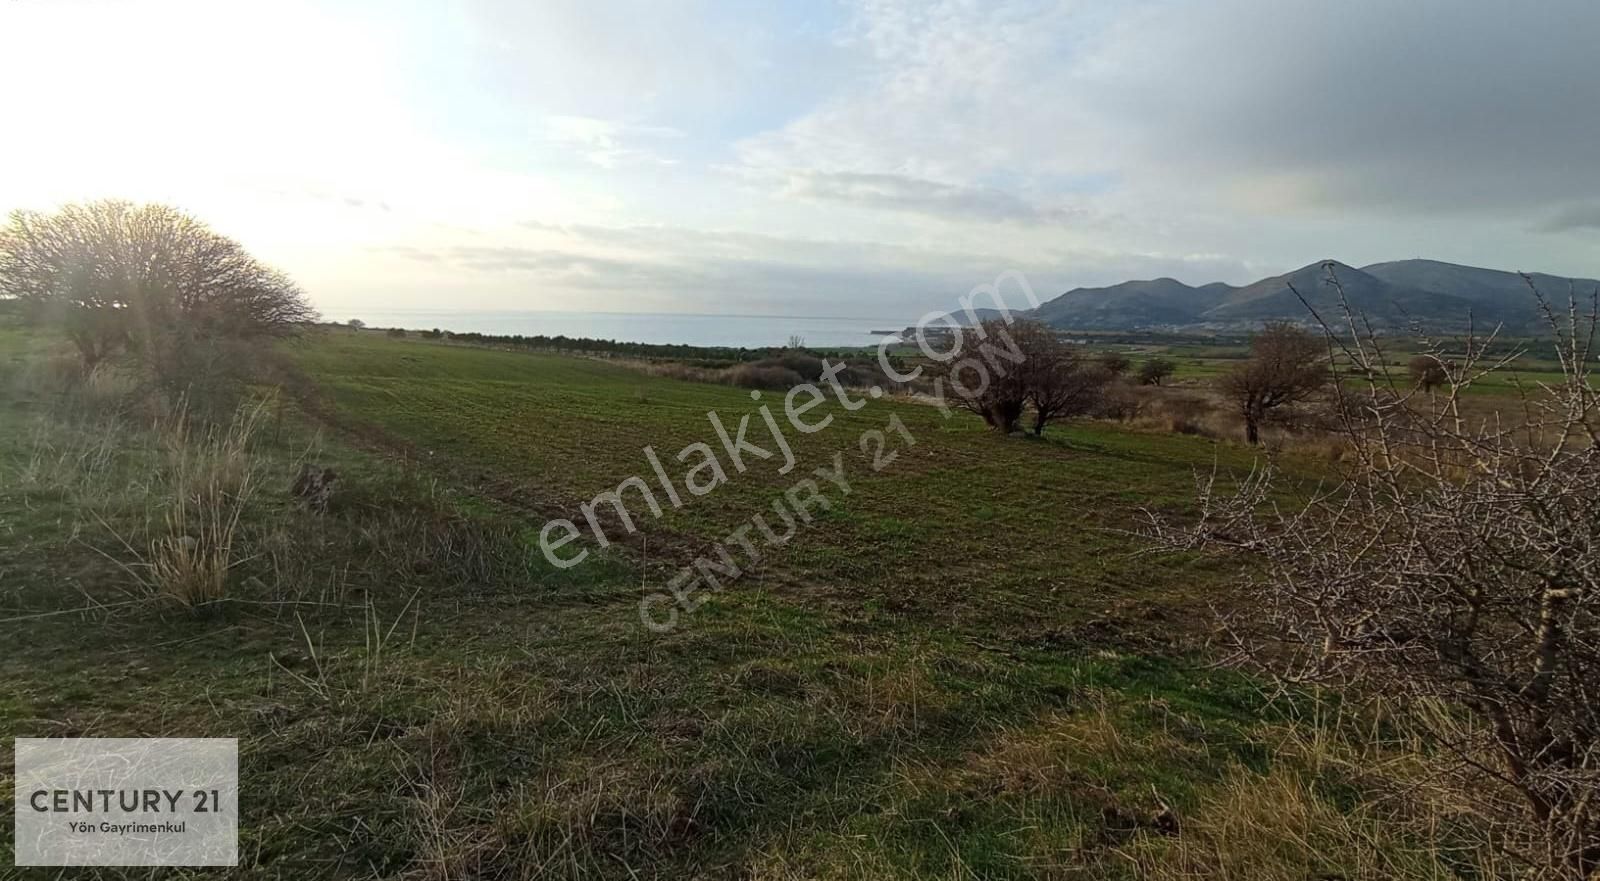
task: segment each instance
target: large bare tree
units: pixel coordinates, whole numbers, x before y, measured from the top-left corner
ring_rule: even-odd
[[[65,206],[54,212],[15,211],[0,233],[0,295],[14,296],[34,315],[62,328],[90,368],[124,348],[149,351],[160,341],[175,337],[244,339],[282,335],[315,316],[301,291],[285,275],[261,264],[233,240],[218,234],[191,216],[171,207],[108,200]]]
[[[1086,414],[1103,398],[1106,386],[1116,378],[1113,368],[1098,360],[1081,358],[1053,329],[1037,321],[989,319],[973,327],[956,329],[952,338],[960,355],[937,367],[944,398],[982,417],[989,426],[1003,433],[1015,432],[1030,407],[1033,412],[1032,433],[1040,435],[1051,420]]]
[[[1034,416],[1032,430],[1035,435],[1042,435],[1050,421],[1089,414],[1105,399],[1107,389],[1127,367],[1126,358],[1116,357],[1084,358],[1046,326],[1034,324],[1037,339],[1030,340],[1029,357],[1024,370],[1025,391]]]
[[[1027,341],[1034,337],[1027,322],[991,318],[971,327],[956,327],[950,334],[951,358],[931,365],[942,396],[946,400],[981,417],[992,429],[1005,434],[1015,432],[1027,405],[1027,388],[1022,367],[1029,356],[1018,340]]]
[[[1327,385],[1330,375],[1326,357],[1327,347],[1318,337],[1305,329],[1288,322],[1271,322],[1252,339],[1250,357],[1225,374],[1220,381],[1220,388],[1244,421],[1247,441],[1253,445],[1260,443],[1260,426],[1273,410],[1310,400]]]
[[[1600,394],[1593,379],[1597,299],[1557,315],[1540,297],[1562,369],[1560,380],[1525,392],[1518,413],[1476,418],[1463,404],[1469,389],[1517,355],[1493,358],[1494,340],[1469,339],[1450,348],[1429,344],[1426,352],[1445,374],[1437,394],[1424,394],[1410,378],[1391,369],[1378,337],[1346,306],[1351,331],[1328,337],[1362,379],[1356,387],[1335,386],[1336,407],[1353,456],[1334,487],[1288,486],[1269,464],[1226,491],[1214,476],[1202,482],[1200,521],[1183,526],[1153,515],[1151,535],[1169,547],[1222,547],[1247,552],[1264,562],[1264,576],[1253,583],[1251,614],[1234,622],[1239,647],[1300,680],[1328,680],[1438,711],[1416,715],[1420,724],[1471,779],[1466,791],[1492,812],[1489,792],[1511,791],[1524,806],[1524,854],[1542,875],[1580,881],[1600,873],[1600,428]],[[1284,507],[1282,499],[1296,494],[1305,504]]]

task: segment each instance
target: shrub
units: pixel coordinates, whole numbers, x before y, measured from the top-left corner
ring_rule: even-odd
[[[1393,393],[1400,384],[1370,332],[1327,334],[1360,379],[1355,388],[1334,387],[1345,438],[1343,480],[1284,506],[1283,491],[1299,489],[1267,462],[1230,490],[1213,478],[1202,482],[1198,524],[1179,526],[1155,515],[1152,537],[1172,548],[1223,547],[1255,555],[1264,575],[1249,584],[1252,614],[1232,635],[1236,643],[1297,681],[1341,684],[1409,704],[1432,742],[1457,760],[1477,808],[1521,831],[1525,854],[1548,871],[1539,878],[1592,879],[1600,869],[1600,606],[1600,430],[1600,395],[1593,376],[1600,296],[1582,314],[1574,301],[1561,320],[1541,297],[1538,303],[1551,329],[1562,377],[1523,399],[1523,424],[1469,418],[1456,392],[1505,361],[1491,353],[1494,341],[1468,341],[1460,365],[1445,378],[1451,394],[1441,400]],[[1495,797],[1510,791],[1522,801],[1521,817],[1504,812]],[[1334,278],[1350,327],[1365,327]]]
[[[1445,362],[1436,356],[1424,354],[1416,356],[1409,361],[1408,368],[1411,380],[1416,387],[1425,392],[1432,392],[1446,384],[1449,378]]]
[[[1131,361],[1123,354],[1113,351],[1107,351],[1098,356],[1097,361],[1102,368],[1114,376],[1120,376],[1128,371],[1131,366]]]
[[[787,351],[778,356],[754,362],[753,367],[779,367],[787,369],[802,377],[803,381],[816,381],[821,377],[824,368],[822,359],[803,352]]]
[[[729,384],[744,388],[776,391],[789,389],[808,381],[806,377],[789,368],[770,364],[764,365],[759,363],[734,367],[725,373],[726,380]]]

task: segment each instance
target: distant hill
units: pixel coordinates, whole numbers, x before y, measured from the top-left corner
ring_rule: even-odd
[[[1201,313],[1201,321],[1256,321],[1289,318],[1300,319],[1309,318],[1305,302],[1330,321],[1341,316],[1339,293],[1330,279],[1330,267],[1343,289],[1345,299],[1355,309],[1369,316],[1391,322],[1433,316],[1465,316],[1473,304],[1464,298],[1391,284],[1365,272],[1335,261],[1321,261],[1282,275],[1262,280],[1235,291],[1220,304]]]
[[[1044,304],[1034,311],[1035,317],[1052,325],[1088,330],[1117,330],[1141,327],[1192,323],[1197,315],[1215,306],[1236,289],[1218,282],[1197,288],[1168,277],[1144,281],[1132,281],[1109,287],[1076,289]]]
[[[1388,283],[1436,293],[1446,293],[1465,298],[1475,303],[1502,306],[1508,303],[1520,303],[1532,296],[1527,283],[1519,273],[1472,267],[1424,259],[1414,259],[1375,264],[1364,268],[1365,272]],[[1592,279],[1571,279],[1540,273],[1528,273],[1534,284],[1546,297],[1565,300],[1571,285],[1575,285],[1580,292],[1592,292],[1600,283]]]
[[[1533,297],[1522,277],[1515,273],[1419,259],[1380,263],[1358,269],[1336,261],[1322,261],[1238,288],[1220,283],[1194,287],[1170,278],[1128,282],[1108,287],[1074,289],[1047,302],[1032,312],[1033,317],[1064,329],[1103,330],[1245,329],[1267,320],[1311,320],[1301,296],[1330,322],[1342,318],[1337,292],[1329,281],[1328,266],[1332,267],[1350,304],[1377,323],[1398,327],[1415,321],[1439,330],[1464,326],[1470,314],[1479,324],[1505,323],[1509,330],[1526,330],[1536,322]],[[1581,291],[1600,288],[1600,281],[1533,274],[1534,281],[1547,296],[1564,300],[1571,282]]]

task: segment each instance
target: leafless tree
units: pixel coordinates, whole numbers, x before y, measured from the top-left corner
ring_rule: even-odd
[[[1025,366],[1024,380],[1026,396],[1034,415],[1032,430],[1036,436],[1041,435],[1050,421],[1087,415],[1105,400],[1107,389],[1126,367],[1126,358],[1121,365],[1104,357],[1090,360],[1080,357],[1050,332],[1049,338],[1034,345]]]
[[[1006,434],[1015,432],[1027,405],[1027,389],[1021,367],[1028,357],[1018,337],[1025,341],[1036,337],[1030,322],[990,319],[973,326],[953,328],[947,340],[952,356],[947,360],[931,365],[935,383],[945,400],[979,416],[994,430]]]
[[[1152,357],[1143,363],[1138,374],[1139,385],[1147,385],[1160,386],[1164,380],[1175,372],[1176,364],[1168,359],[1160,357]]]
[[[1102,361],[1081,357],[1048,326],[1036,321],[990,319],[972,327],[957,329],[952,338],[962,355],[939,366],[940,384],[946,391],[946,399],[982,417],[989,426],[1004,433],[1014,433],[1030,407],[1033,413],[1032,433],[1040,435],[1051,420],[1089,413],[1102,399],[1106,388],[1116,376]]]
[[[1350,331],[1328,337],[1361,378],[1356,388],[1335,387],[1337,410],[1354,455],[1338,485],[1311,491],[1305,504],[1283,507],[1285,494],[1309,495],[1306,486],[1287,486],[1273,466],[1263,466],[1230,490],[1213,477],[1202,481],[1199,522],[1184,527],[1153,514],[1151,536],[1170,548],[1220,547],[1248,552],[1264,562],[1264,577],[1253,584],[1251,616],[1231,623],[1240,648],[1304,681],[1329,681],[1445,712],[1418,714],[1419,723],[1474,785],[1466,789],[1486,805],[1493,791],[1510,791],[1522,805],[1523,853],[1543,876],[1581,881],[1600,871],[1600,433],[1600,397],[1591,373],[1596,357],[1597,298],[1557,315],[1541,296],[1539,305],[1553,331],[1563,378],[1523,394],[1518,418],[1473,419],[1461,404],[1473,384],[1517,356],[1490,357],[1494,340],[1466,339],[1464,355],[1448,361],[1438,345],[1427,349],[1446,373],[1439,395],[1425,395],[1386,365],[1380,337],[1345,305]]]
[[[1114,376],[1120,376],[1128,371],[1131,367],[1131,361],[1123,354],[1113,351],[1108,351],[1101,354],[1098,359],[1100,366]]]
[[[1418,354],[1408,362],[1408,370],[1414,386],[1425,392],[1431,393],[1448,383],[1448,376],[1444,361],[1434,354]]]
[[[126,347],[146,352],[177,339],[214,338],[246,339],[282,335],[315,316],[301,292],[286,276],[259,263],[234,241],[216,233],[191,216],[170,207],[110,200],[68,205],[53,213],[16,211],[0,233],[0,293],[17,297],[34,315],[61,327],[91,367]]]
[[[1311,399],[1327,385],[1330,377],[1325,344],[1309,331],[1289,322],[1271,322],[1252,339],[1250,358],[1221,377],[1220,388],[1244,419],[1247,441],[1253,445],[1260,443],[1260,426],[1272,411]]]

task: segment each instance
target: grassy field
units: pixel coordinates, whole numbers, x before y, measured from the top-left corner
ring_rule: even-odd
[[[1125,353],[1136,365],[1151,356],[1170,359],[1177,367],[1170,382],[1182,385],[1205,386],[1213,383],[1248,356],[1248,345],[1241,341],[1230,344],[1164,344],[1097,347]],[[1477,396],[1504,396],[1516,393],[1519,385],[1531,389],[1541,382],[1559,382],[1562,375],[1546,340],[1504,340],[1500,347],[1521,349],[1525,352],[1503,369],[1480,379],[1467,392]],[[1416,340],[1397,338],[1385,342],[1383,361],[1391,367],[1397,380],[1407,381],[1409,360],[1421,350]]]
[[[1148,555],[1133,534],[1143,507],[1185,511],[1196,470],[1249,468],[1249,451],[1201,439],[1074,424],[1037,440],[1003,439],[927,405],[884,397],[850,413],[832,400],[811,413],[835,419],[814,435],[791,432],[795,469],[760,460],[709,493],[643,522],[641,534],[562,571],[535,549],[540,526],[633,475],[652,477],[643,446],[668,455],[695,441],[721,449],[706,413],[734,421],[761,406],[743,390],[654,378],[612,363],[320,332],[286,350],[299,375],[259,416],[244,467],[251,476],[225,601],[195,613],[151,593],[151,567],[189,473],[170,436],[142,413],[56,399],[30,366],[43,344],[22,332],[0,331],[0,537],[0,730],[14,736],[229,736],[241,742],[241,877],[465,878],[634,877],[825,878],[1446,877],[1477,858],[1450,823],[1403,821],[1366,769],[1391,748],[1348,737],[1335,703],[1267,693],[1250,679],[1206,664],[1207,604],[1228,604],[1238,564]],[[660,633],[642,626],[639,601],[837,453],[850,487],[789,540]],[[286,489],[305,461],[338,468],[340,487],[327,514],[305,512]]]

